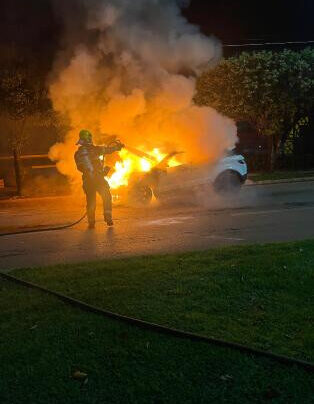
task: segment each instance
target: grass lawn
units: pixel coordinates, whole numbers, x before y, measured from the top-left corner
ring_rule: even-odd
[[[311,171],[279,171],[259,173],[249,175],[250,179],[255,182],[259,181],[272,180],[279,180],[295,178],[301,178],[314,177],[314,172],[313,170]]]
[[[245,355],[231,350],[159,335],[71,308],[53,298],[1,281],[0,286],[0,403],[7,403],[193,403],[247,403],[258,402],[287,403],[313,403],[314,391],[314,376],[298,368],[289,368],[268,360]],[[228,340],[308,360],[314,361],[314,240],[296,243],[256,246],[231,247],[202,252],[150,257],[137,257],[126,259],[14,271],[14,275],[36,282],[98,306],[146,320]],[[76,370],[88,373],[88,382],[84,385],[70,376]]]

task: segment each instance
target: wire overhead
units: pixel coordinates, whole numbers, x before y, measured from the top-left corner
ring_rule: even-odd
[[[295,45],[310,44],[314,44],[314,40],[309,40],[307,41],[295,41],[275,42],[261,42],[252,43],[236,44],[223,44],[223,47],[247,47],[264,46],[283,45]]]

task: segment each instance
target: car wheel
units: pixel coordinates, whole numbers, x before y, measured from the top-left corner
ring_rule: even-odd
[[[226,171],[219,175],[214,184],[214,188],[216,192],[223,195],[232,194],[233,194],[239,191],[241,187],[242,183],[240,177],[236,172],[232,171]]]
[[[135,184],[130,190],[128,196],[128,200],[131,205],[138,206],[145,206],[149,204],[151,202],[153,193],[152,192],[151,188],[149,186],[140,184]]]

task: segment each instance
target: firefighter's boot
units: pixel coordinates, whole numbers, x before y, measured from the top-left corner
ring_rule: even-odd
[[[112,213],[111,211],[105,211],[104,214],[104,219],[108,226],[113,226]]]

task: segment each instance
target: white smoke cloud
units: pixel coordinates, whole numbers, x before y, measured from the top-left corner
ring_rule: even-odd
[[[221,47],[217,39],[205,37],[196,26],[192,25],[182,16],[180,7],[186,5],[187,1],[164,0],[80,0],[80,11],[85,10],[85,15],[76,40],[72,31],[69,51],[61,54],[63,59],[65,54],[72,55],[67,61],[57,62],[58,70],[50,89],[50,93],[55,109],[66,114],[70,119],[73,129],[68,135],[64,143],[55,145],[50,152],[51,157],[59,161],[58,166],[65,174],[72,175],[75,171],[73,164],[73,153],[78,130],[82,128],[87,128],[94,132],[97,140],[101,141],[101,133],[116,134],[126,143],[136,147],[144,147],[149,150],[157,146],[169,152],[170,148],[185,151],[187,160],[194,162],[215,161],[223,155],[225,150],[234,146],[236,139],[236,128],[233,122],[210,108],[194,106],[193,99],[195,88],[195,77],[204,67],[216,64],[221,55]],[[75,18],[72,12],[71,19]]]

